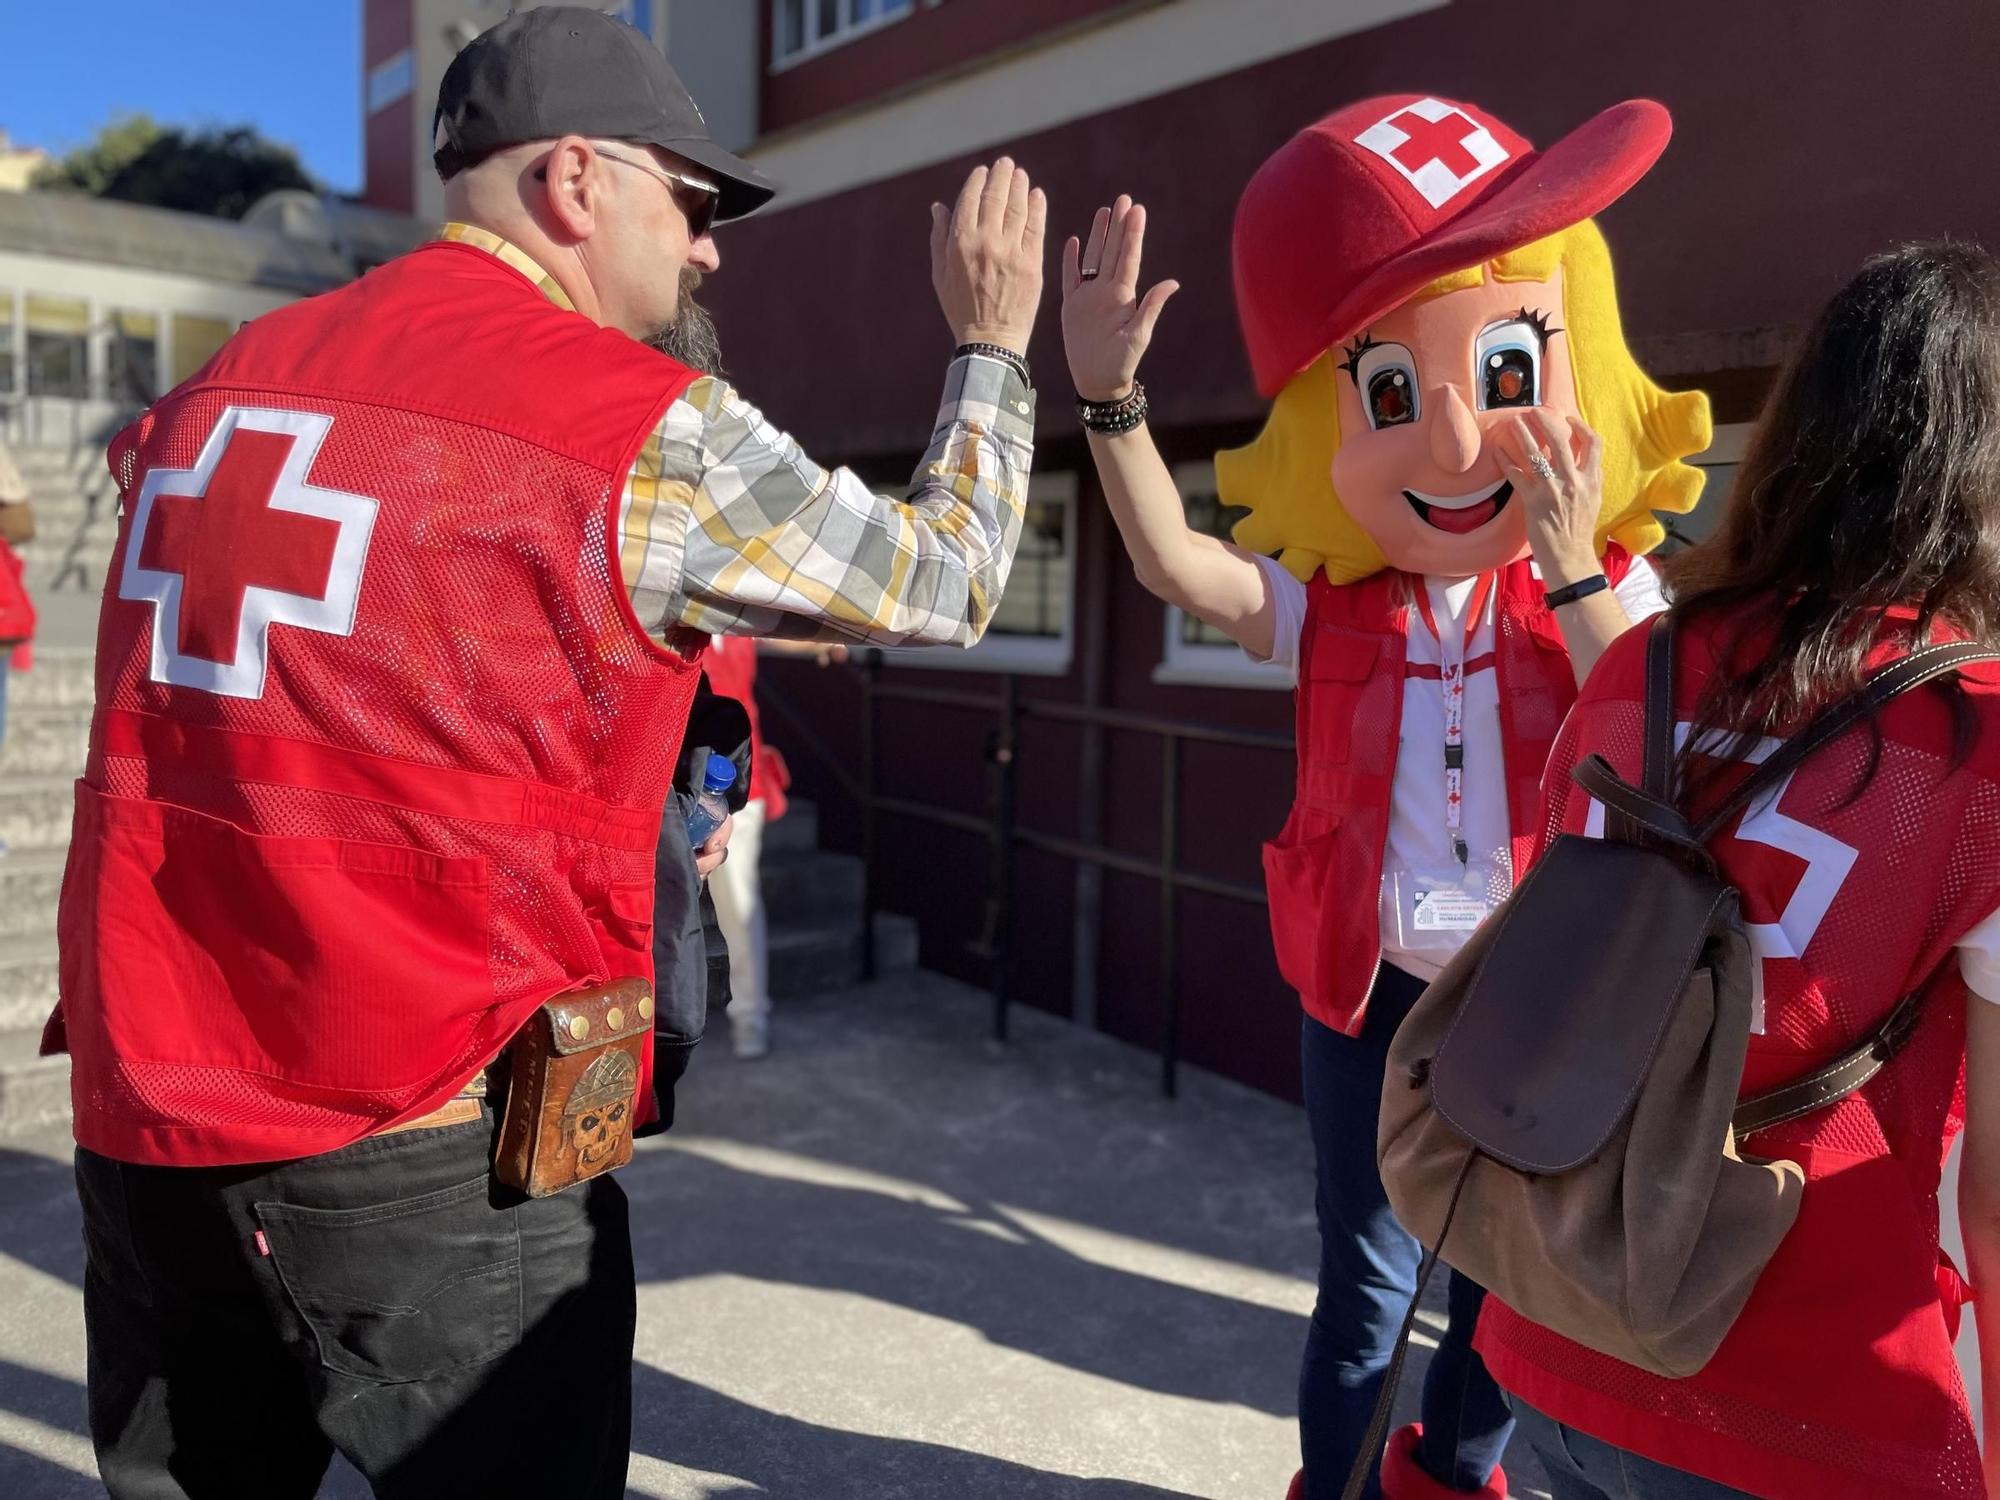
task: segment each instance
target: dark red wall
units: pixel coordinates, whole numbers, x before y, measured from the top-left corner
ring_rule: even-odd
[[[408,214],[415,210],[414,158],[411,150],[416,120],[415,93],[373,114],[366,113],[367,73],[413,42],[413,0],[366,0],[363,14],[362,77],[364,124],[364,201],[378,208]]]
[[[1196,457],[1252,433],[1262,410],[1251,391],[1229,296],[1228,232],[1235,191],[1268,152],[1317,114],[1367,94],[1417,88],[1478,101],[1543,143],[1621,97],[1654,96],[1674,111],[1677,137],[1660,165],[1603,219],[1618,260],[1627,330],[1664,373],[1719,375],[1741,404],[1758,384],[1730,367],[1762,361],[1867,254],[1909,239],[1953,234],[2000,246],[2000,194],[1985,166],[1993,76],[2000,72],[2000,10],[1978,0],[1944,0],[1890,27],[1873,6],[1692,0],[1668,9],[1559,0],[1532,7],[1460,4],[981,153],[1013,152],[1051,194],[1050,290],[1031,350],[1040,391],[1038,468],[1085,469],[1059,346],[1053,268],[1062,237],[1119,189],[1137,193],[1150,207],[1147,276],[1182,280],[1143,371],[1168,457]],[[927,438],[949,339],[927,285],[927,204],[954,192],[970,158],[730,228],[721,241],[725,270],[709,282],[735,375],[769,415],[825,460],[866,458],[877,476],[903,475]],[[1296,1089],[1297,1006],[1275,976],[1261,912],[1190,897],[1181,949],[1188,1057],[1281,1093]],[[1161,608],[1135,586],[1087,471],[1080,486],[1078,617],[1088,623],[1101,597],[1111,705],[1283,732],[1290,724],[1287,694],[1157,687],[1148,679],[1160,656]],[[1275,832],[1290,798],[1291,766],[1283,756],[1191,753],[1183,816],[1192,868],[1254,882],[1259,841]],[[887,827],[887,904],[923,918],[926,963],[978,978],[963,945],[979,932],[985,856],[972,838],[895,822]],[[1156,895],[1145,883],[1107,877],[1100,980],[1101,1024],[1120,1035],[1150,1042],[1159,1027]],[[885,709],[882,743],[897,791],[981,807],[985,723],[948,710]],[[1024,855],[1020,880],[1021,993],[1060,1011],[1069,1005],[1073,872],[1064,862]],[[1110,742],[1105,811],[1113,840],[1136,853],[1157,847],[1158,746],[1118,736]],[[1060,831],[1074,824],[1080,744],[1076,731],[1038,725],[1023,747],[1023,822]],[[767,680],[802,707],[841,756],[854,755],[852,684],[791,664],[772,664]],[[805,792],[823,800],[831,838],[853,839],[854,817],[811,754],[787,745]],[[902,672],[905,681],[992,690],[990,675]],[[1077,699],[1082,679],[1026,679],[1026,696]]]
[[[1159,4],[1163,0],[1011,0],[1007,3],[948,0],[937,6],[914,0],[914,10],[906,18],[836,47],[811,60],[773,71],[767,67],[771,55],[771,6],[763,5],[763,53],[767,66],[760,106],[760,126],[765,133],[787,129],[965,66],[1056,32],[1101,19],[1104,14]]]

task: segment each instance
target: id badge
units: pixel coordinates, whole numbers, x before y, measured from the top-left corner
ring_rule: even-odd
[[[1406,952],[1454,953],[1493,911],[1494,903],[1481,863],[1475,860],[1469,868],[1440,872],[1399,872],[1394,879],[1398,946]]]

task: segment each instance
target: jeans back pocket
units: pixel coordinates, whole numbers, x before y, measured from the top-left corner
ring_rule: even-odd
[[[521,1255],[515,1210],[489,1206],[489,1177],[482,1177],[420,1196],[352,1209],[320,1209],[269,1201],[254,1204],[277,1273],[296,1311],[313,1333],[323,1367],[376,1384],[420,1381],[497,1358],[517,1345],[521,1331]]]

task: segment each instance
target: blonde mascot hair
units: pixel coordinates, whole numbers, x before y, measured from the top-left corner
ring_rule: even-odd
[[[1564,272],[1566,334],[1582,419],[1604,438],[1604,497],[1597,537],[1599,552],[1612,540],[1636,556],[1651,550],[1666,534],[1652,512],[1686,513],[1698,500],[1704,476],[1681,459],[1708,447],[1712,429],[1707,398],[1700,392],[1668,393],[1641,371],[1624,342],[1607,245],[1594,223],[1588,220],[1484,264],[1440,278],[1415,295],[1420,300],[1494,281],[1546,280],[1559,264]],[[1250,511],[1234,528],[1234,540],[1249,551],[1277,555],[1281,565],[1304,583],[1322,568],[1336,585],[1368,577],[1389,565],[1377,545],[1348,513],[1332,487],[1332,461],[1341,441],[1335,353],[1329,349],[1279,391],[1263,431],[1253,443],[1215,456],[1221,502]]]

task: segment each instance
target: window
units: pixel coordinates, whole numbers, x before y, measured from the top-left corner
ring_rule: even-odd
[[[910,14],[914,0],[773,0],[773,66],[788,65]]]
[[[1227,635],[1170,605],[1164,608],[1165,638],[1161,662],[1152,675],[1158,683],[1255,688],[1290,689],[1291,679],[1283,669],[1251,660]],[[1224,506],[1219,498],[1212,462],[1176,465],[1174,475],[1190,529],[1227,541],[1234,525],[1246,512],[1242,508]]]
[[[147,404],[161,394],[158,384],[158,316],[150,312],[118,311],[111,318],[108,358],[109,395],[112,400],[128,404]]]
[[[27,378],[25,387],[30,395],[81,397],[88,394],[88,358],[87,339],[90,323],[89,304],[83,300],[28,294],[25,309]]]
[[[367,113],[372,115],[410,95],[414,89],[414,55],[411,49],[405,48],[369,71],[366,84],[366,99]]]
[[[650,40],[654,38],[654,0],[621,0],[621,3],[608,7],[613,14],[632,25]]]
[[[1664,515],[1660,518],[1668,528],[1668,538],[1657,551],[1660,556],[1669,555],[1709,536],[1720,521],[1753,424],[1739,423],[1716,427],[1709,448],[1687,460],[1704,473],[1705,483],[1695,511],[1680,516]]]
[[[229,320],[175,313],[171,321],[172,343],[171,384],[177,386],[192,376],[217,352],[233,333],[235,327]]]
[[[889,665],[1061,676],[1069,671],[1073,648],[1076,475],[1053,472],[1031,476],[1021,538],[1004,595],[980,643],[966,651],[930,648],[889,650],[885,657]]]

